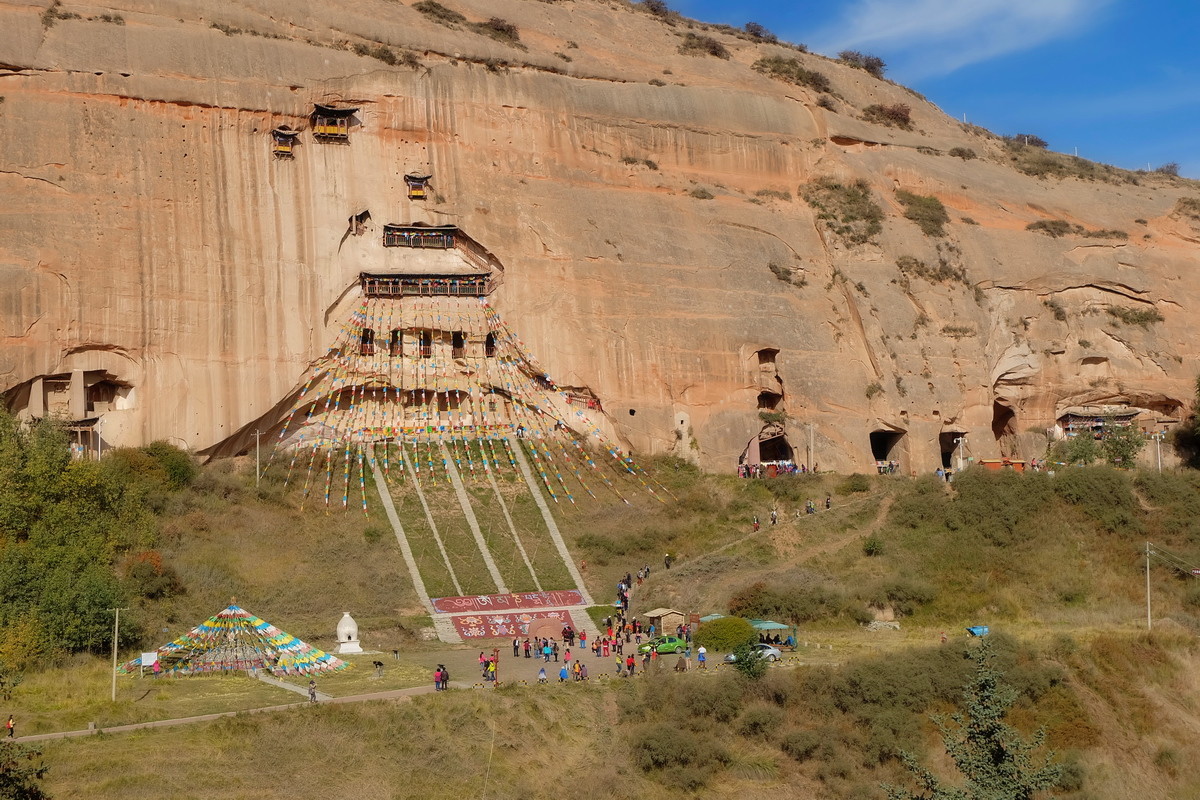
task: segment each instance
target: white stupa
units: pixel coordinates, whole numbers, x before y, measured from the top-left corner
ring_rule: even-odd
[[[363,652],[359,640],[357,623],[347,610],[337,625],[336,632],[338,643],[337,654],[354,654]]]

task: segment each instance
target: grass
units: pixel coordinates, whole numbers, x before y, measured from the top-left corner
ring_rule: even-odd
[[[919,195],[903,190],[897,190],[896,195],[897,200],[904,206],[904,216],[918,225],[926,236],[937,237],[942,237],[946,235],[944,226],[949,222],[949,217],[943,204],[936,197]]]
[[[1109,306],[1105,310],[1108,314],[1125,325],[1134,325],[1147,328],[1151,325],[1165,320],[1163,316],[1156,308],[1130,308],[1115,306]]]
[[[816,213],[817,219],[831,232],[850,245],[866,244],[882,231],[883,210],[874,200],[869,184],[862,180],[849,184],[843,184],[831,178],[821,178],[800,188],[800,193]]]
[[[779,80],[796,85],[827,93],[832,91],[832,86],[827,77],[820,73],[806,68],[795,58],[785,58],[777,55],[760,58],[751,66],[754,70]]]
[[[1060,219],[1041,220],[1030,223],[1026,226],[1026,230],[1042,233],[1053,238],[1058,238],[1069,235],[1078,235],[1087,238],[1103,238],[1128,239],[1128,234],[1123,231],[1111,229],[1088,230],[1081,226]]]

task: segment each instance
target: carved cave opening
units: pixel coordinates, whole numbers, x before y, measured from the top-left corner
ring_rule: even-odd
[[[776,410],[782,399],[782,394],[763,390],[758,394],[757,403],[757,408],[764,410]]]
[[[1001,456],[1006,457],[1013,457],[1016,453],[1017,432],[1016,427],[1016,413],[1012,408],[997,400],[993,404],[992,432],[996,441],[1000,446]]]
[[[949,431],[939,434],[939,447],[941,455],[941,465],[943,469],[950,469],[954,467],[954,457],[959,445],[959,440],[965,436],[965,432],[955,431]]]
[[[906,434],[902,431],[886,430],[877,430],[871,432],[869,436],[871,450],[873,459],[878,462],[898,460],[899,454],[898,447]]]
[[[786,436],[781,434],[759,442],[759,457],[762,462],[769,462],[792,461],[794,452]]]

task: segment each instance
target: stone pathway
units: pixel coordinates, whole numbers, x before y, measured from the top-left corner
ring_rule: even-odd
[[[308,695],[307,687],[298,685],[283,681],[262,672],[256,672],[254,677],[264,683],[301,695],[307,699]],[[319,702],[326,702],[332,700],[333,697],[319,691],[315,694]]]

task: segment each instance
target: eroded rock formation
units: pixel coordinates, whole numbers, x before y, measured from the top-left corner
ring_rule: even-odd
[[[13,410],[84,420],[79,439],[114,446],[164,438],[204,452],[234,452],[280,408],[335,339],[362,272],[420,271],[419,254],[382,247],[385,223],[456,224],[503,267],[504,279],[489,299],[559,384],[600,400],[610,431],[636,452],[675,452],[712,468],[730,469],[769,418],[781,420],[797,459],[829,468],[862,470],[881,457],[898,460],[905,470],[931,470],[965,437],[971,457],[1031,454],[1065,407],[1102,404],[1138,405],[1164,421],[1182,413],[1199,367],[1193,347],[1198,282],[1191,268],[1200,250],[1200,193],[1190,181],[1107,170],[1056,155],[1057,172],[1039,178],[1016,169],[1029,154],[949,118],[908,91],[843,65],[720,30],[705,31],[729,49],[729,59],[678,52],[685,24],[672,25],[620,3],[454,0],[466,20],[443,25],[402,2],[363,1],[300,7],[264,0],[216,10],[210,3],[129,1],[119,7],[0,3],[0,185],[8,199],[0,223],[0,389]],[[856,242],[837,208],[826,217],[801,196],[820,179],[847,187],[860,180],[883,213],[880,231]],[[770,54],[794,59],[830,78],[831,94],[780,81],[750,67]],[[896,190],[939,199],[948,213],[943,236],[923,234]],[[315,104],[356,109],[342,137],[317,139]],[[901,103],[912,106],[912,130],[867,123],[862,108]],[[489,38],[468,26],[494,16],[515,24],[520,41]],[[299,131],[290,158],[276,158],[271,132],[282,126]],[[432,175],[425,198],[410,199],[405,175]],[[1059,220],[1068,226],[1028,231],[1029,223]]]

